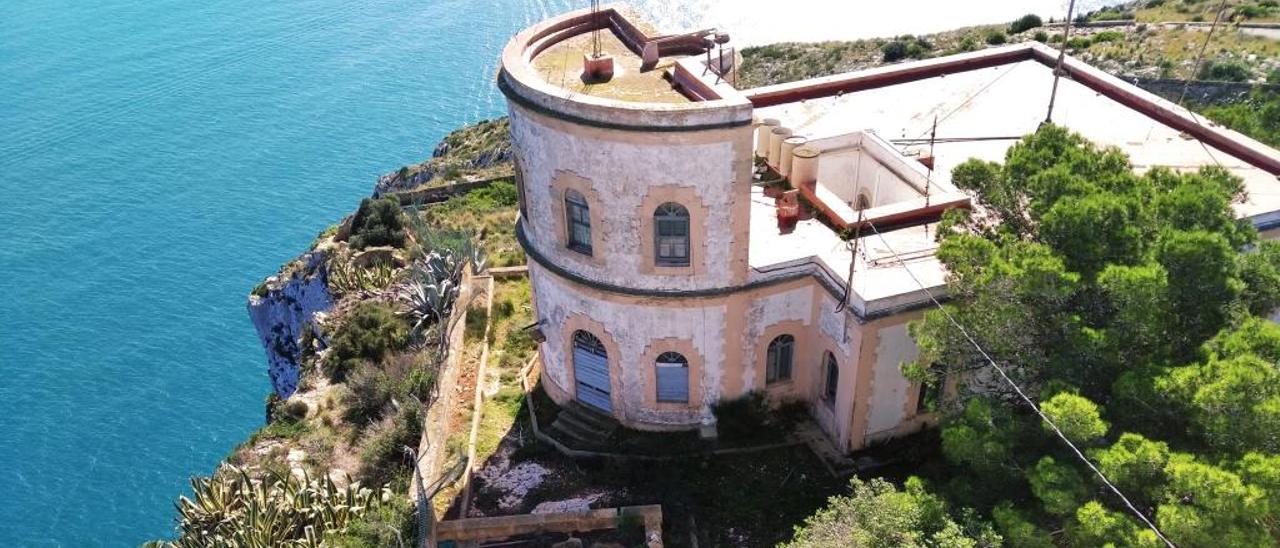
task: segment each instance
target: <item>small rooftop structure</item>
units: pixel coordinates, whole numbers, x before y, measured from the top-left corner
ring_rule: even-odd
[[[859,200],[869,207],[861,212],[905,259],[906,265],[877,255],[884,242],[870,231],[863,231],[859,247],[867,253],[853,258],[837,233],[817,221],[801,221],[790,234],[768,226],[776,212],[762,195],[753,200],[750,262],[756,276],[768,277],[785,265],[796,268],[807,260],[842,288],[844,273],[854,264],[852,307],[867,315],[927,299],[924,291],[902,269],[907,267],[937,295],[945,291],[944,267],[932,256],[936,234],[927,227],[945,208],[969,206],[967,196],[950,185],[951,169],[970,159],[1003,162],[1006,150],[1044,122],[1058,53],[1036,42],[740,91],[755,107],[758,141],[774,135],[803,136],[807,148],[818,151],[816,177],[811,181],[791,167],[791,182],[836,229],[857,227]],[[1233,207],[1263,232],[1280,226],[1280,157],[1270,148],[1090,66],[1068,57],[1064,64],[1053,121],[1102,146],[1114,146],[1125,152],[1139,171],[1162,165],[1181,172],[1219,164],[1244,180],[1247,198]]]

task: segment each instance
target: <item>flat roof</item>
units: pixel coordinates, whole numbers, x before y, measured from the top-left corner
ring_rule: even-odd
[[[593,52],[593,30],[565,38],[537,53],[531,61],[535,69],[551,84],[576,93],[626,101],[661,103],[687,103],[689,99],[672,87],[672,83],[663,77],[663,73],[671,67],[677,57],[661,57],[656,65],[643,68],[641,57],[631,50],[619,37],[612,26],[598,31],[602,53],[613,57],[614,73],[610,80],[599,82],[587,82],[583,80],[584,56]]]
[[[775,119],[798,135],[814,140],[870,130],[905,154],[925,155],[935,119],[937,123],[933,178],[949,180],[952,168],[972,158],[1003,163],[1006,150],[1045,121],[1057,52],[1039,44],[1030,44],[957,55],[741,91],[755,106],[756,120]],[[1244,181],[1247,198],[1233,205],[1238,215],[1265,229],[1280,225],[1280,152],[1221,126],[1068,56],[1060,82],[1052,120],[1101,146],[1114,146],[1125,152],[1138,172],[1160,165],[1179,171],[1193,171],[1205,166],[1221,165]],[[856,258],[836,233],[817,220],[802,221],[786,235],[778,230],[774,201],[757,189],[752,192],[749,262],[754,280],[807,269],[833,289],[842,292],[851,262],[855,265],[851,303],[860,316],[870,317],[926,303],[929,295],[921,285],[938,297],[945,293],[946,269],[936,257],[936,224],[896,229],[880,235],[863,233]]]
[[[949,178],[952,168],[971,158],[1002,162],[1006,151],[1023,136],[1034,132],[1045,119],[1053,76],[1052,69],[1033,59],[1003,65],[756,109],[757,117],[776,118],[798,135],[819,138],[867,128],[890,142],[902,139],[927,139],[936,116],[939,139],[1009,137],[1003,140],[940,142],[935,145],[935,176]],[[1125,152],[1139,172],[1159,165],[1186,172],[1219,163],[1244,180],[1248,199],[1234,206],[1241,217],[1251,217],[1280,210],[1280,182],[1276,176],[1237,157],[1201,142],[1066,76],[1060,80],[1053,120],[1101,146],[1115,146]],[[927,144],[900,148],[927,149]],[[1205,125],[1216,126],[1202,117]]]
[[[936,256],[935,223],[884,232],[883,239],[871,230],[862,230],[856,257],[838,234],[816,219],[799,221],[792,231],[784,233],[779,229],[774,198],[765,197],[763,189],[754,186],[751,196],[749,253],[750,279],[754,281],[780,277],[800,271],[810,271],[831,288],[841,290],[845,286],[850,264],[856,260],[852,304],[859,317],[873,317],[928,302],[928,296],[910,275],[915,276],[938,297],[945,294],[945,270]],[[895,252],[905,260],[898,262]]]

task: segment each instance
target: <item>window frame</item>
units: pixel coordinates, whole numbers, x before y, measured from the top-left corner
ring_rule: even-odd
[[[660,267],[687,267],[691,265],[691,217],[687,208],[677,202],[666,202],[661,204],[654,210],[653,217],[654,253],[654,264]],[[664,248],[671,245],[683,250],[682,254],[675,253],[669,254],[664,252]],[[673,228],[682,234],[675,233],[663,234],[665,228],[670,233]]]
[[[682,353],[671,351],[660,353],[654,362],[654,379],[655,401],[659,403],[673,403],[688,404],[690,395],[689,384],[689,361]],[[660,374],[663,369],[682,369],[685,380],[685,391],[683,399],[664,398],[660,389]]]
[[[839,373],[839,365],[833,353],[826,351],[823,357],[823,385],[822,400],[830,407],[834,407],[838,393]]]
[[[593,256],[590,208],[585,196],[580,192],[574,189],[567,189],[564,194],[565,219],[566,223],[566,248],[589,256]],[[577,228],[581,228],[585,233],[585,241],[581,241]]]
[[[792,377],[795,357],[795,337],[790,334],[781,334],[771,340],[767,347],[766,354],[766,385],[790,381]],[[785,353],[785,364],[782,358],[783,350]]]

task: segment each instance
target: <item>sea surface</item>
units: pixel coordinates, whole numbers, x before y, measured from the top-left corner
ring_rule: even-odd
[[[258,281],[305,249],[317,233],[352,210],[380,173],[426,158],[439,138],[461,124],[501,115],[504,103],[492,84],[499,49],[515,31],[548,15],[586,5],[586,0],[5,0],[0,3],[0,546],[128,546],[173,534],[173,502],[193,475],[208,474],[230,450],[263,422],[263,400],[269,389],[263,356],[244,309],[246,294]],[[641,0],[632,4],[669,30],[721,25],[741,44],[923,33],[976,23],[1008,21],[1030,10],[1061,18],[1065,2],[1053,0],[870,2],[851,0],[692,0],[685,2]]]

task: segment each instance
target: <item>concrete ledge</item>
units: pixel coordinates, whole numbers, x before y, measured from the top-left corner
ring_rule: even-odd
[[[651,548],[662,547],[662,507],[658,505],[645,505],[574,512],[471,518],[440,522],[437,527],[437,541],[477,541],[501,539],[524,534],[551,532],[568,533],[615,529],[626,519],[634,517],[640,519],[645,525],[647,545]]]

